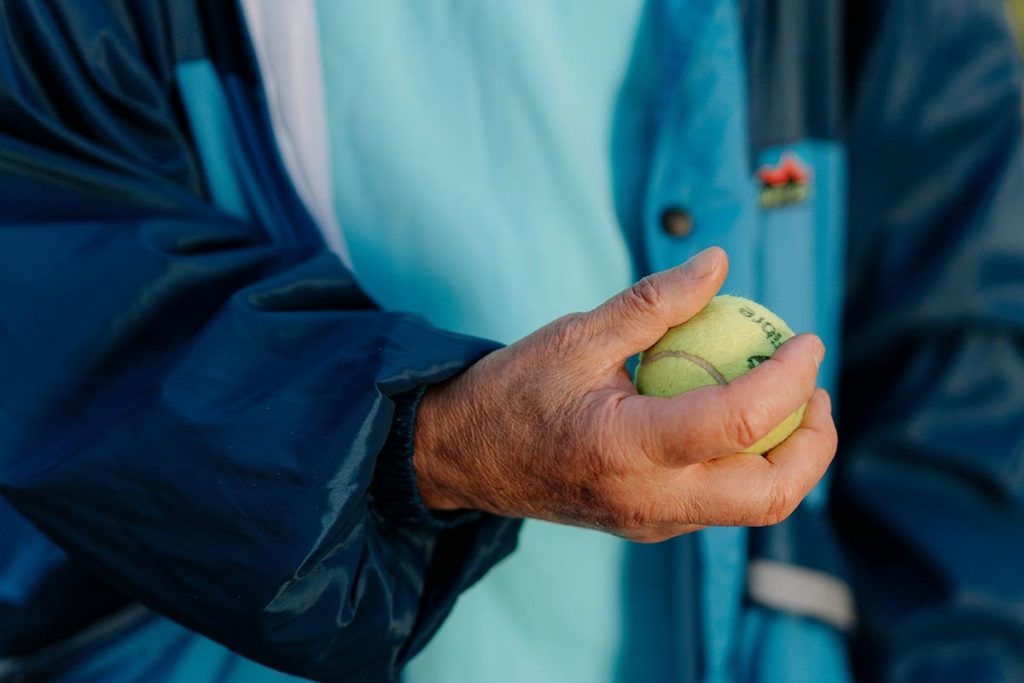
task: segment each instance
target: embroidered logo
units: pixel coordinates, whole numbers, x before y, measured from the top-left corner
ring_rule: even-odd
[[[786,153],[777,166],[767,165],[763,166],[756,171],[761,182],[760,203],[763,208],[774,208],[799,203],[807,198],[809,191],[810,173],[793,153]]]

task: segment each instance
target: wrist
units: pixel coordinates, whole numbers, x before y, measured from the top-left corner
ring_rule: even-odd
[[[449,382],[429,388],[423,396],[417,412],[413,437],[413,450],[412,463],[421,498],[426,508],[437,511],[448,511],[473,507],[460,492],[459,478],[451,441],[445,436],[455,432],[453,411],[445,406]]]

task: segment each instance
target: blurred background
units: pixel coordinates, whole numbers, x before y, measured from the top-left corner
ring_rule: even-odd
[[[1008,6],[1013,23],[1018,41],[1018,45],[1021,50],[1022,57],[1024,57],[1024,0],[1007,0]]]

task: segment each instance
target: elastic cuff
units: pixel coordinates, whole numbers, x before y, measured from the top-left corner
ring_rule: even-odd
[[[470,510],[450,511],[432,511],[426,508],[421,497],[413,465],[414,435],[417,411],[421,400],[429,385],[421,385],[415,389],[391,398],[395,406],[391,430],[378,456],[370,490],[373,506],[384,519],[401,526],[437,530],[446,530],[480,518],[482,513]]]

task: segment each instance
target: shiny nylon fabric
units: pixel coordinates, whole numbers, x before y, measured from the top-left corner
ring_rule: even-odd
[[[494,348],[493,343],[436,330],[417,317],[380,312],[316,236],[278,164],[249,64],[244,29],[227,3],[39,3],[11,1],[0,4],[0,21],[8,37],[0,45],[0,351],[0,492],[13,507],[0,507],[0,526],[19,530],[24,542],[0,547],[0,568],[16,569],[33,542],[41,547],[35,580],[20,582],[21,595],[0,594],[0,654],[28,655],[132,598],[260,662],[311,677],[387,680],[432,634],[457,595],[513,547],[517,522],[478,515],[442,521],[419,505],[411,470],[411,420],[419,387],[447,378]],[[203,175],[175,79],[177,64],[206,58],[215,66],[225,105],[221,121],[244,142],[243,209],[226,213],[205,195],[216,180]],[[59,545],[59,551],[35,534],[18,512]],[[76,586],[91,586],[99,597],[86,602]],[[63,589],[68,603],[59,609],[50,603]]]
[[[850,552],[862,628],[854,659],[864,680],[915,681],[1024,681],[1024,157],[1022,153],[1021,72],[1001,2],[865,1],[850,8],[850,30],[860,50],[851,61],[850,190],[849,287],[845,318],[846,348],[839,405],[841,443],[833,505]]]

